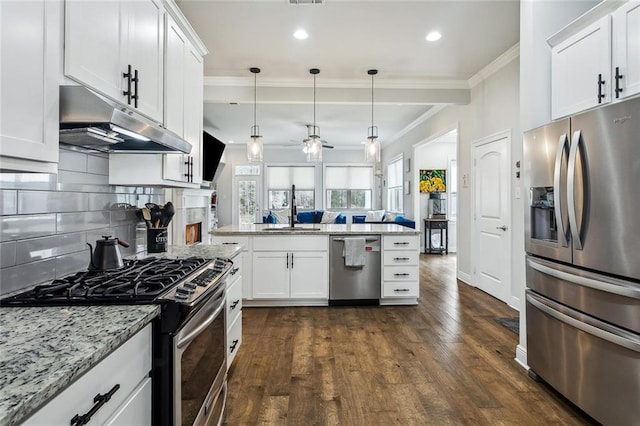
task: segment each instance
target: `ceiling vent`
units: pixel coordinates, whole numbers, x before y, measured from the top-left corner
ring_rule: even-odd
[[[289,2],[289,4],[296,5],[306,5],[323,4],[325,0],[288,0]]]

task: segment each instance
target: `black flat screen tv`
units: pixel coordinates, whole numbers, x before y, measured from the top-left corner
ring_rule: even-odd
[[[221,158],[226,146],[219,140],[205,131],[203,134],[203,154],[202,159],[203,163],[202,171],[203,175],[202,176],[204,181],[212,182],[220,165]]]

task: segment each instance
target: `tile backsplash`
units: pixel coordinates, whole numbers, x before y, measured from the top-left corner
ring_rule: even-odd
[[[87,242],[92,244],[104,234],[121,238],[131,243],[129,248],[119,247],[124,257],[145,250],[145,232],[137,232],[135,228],[144,227],[135,214],[136,210],[149,202],[164,204],[165,196],[163,188],[114,186],[108,184],[109,157],[105,154],[90,154],[61,149],[58,174],[24,173],[0,173],[0,296],[88,268],[90,256]]]

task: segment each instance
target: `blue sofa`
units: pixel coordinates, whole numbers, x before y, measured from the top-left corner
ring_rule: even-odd
[[[407,218],[401,215],[397,215],[394,221],[383,221],[369,222],[365,222],[366,215],[352,215],[352,223],[387,224],[396,224],[415,229],[415,221]]]
[[[297,213],[296,223],[320,223],[324,212],[323,210],[313,210],[311,211],[301,211]],[[276,218],[270,213],[266,215],[263,215],[263,223],[276,223]],[[334,222],[336,224],[346,224],[346,217],[341,213],[339,213]]]

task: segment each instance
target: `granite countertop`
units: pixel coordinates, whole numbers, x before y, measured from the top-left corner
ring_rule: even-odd
[[[131,256],[128,258],[143,258],[147,257],[170,258],[182,258],[196,256],[194,257],[232,259],[242,252],[242,247],[235,245],[211,244],[197,244],[195,245],[169,245],[166,252],[154,253],[141,252]]]
[[[296,224],[294,228],[300,228],[294,231],[281,229],[290,226],[287,224],[252,224],[248,225],[229,225],[210,231],[213,236],[232,235],[322,235],[331,234],[329,235],[371,234],[390,235],[390,234],[417,235],[421,233],[417,230],[396,224]],[[315,230],[308,228],[320,228]]]
[[[159,305],[147,305],[125,306],[114,306],[19,307],[0,307],[0,425],[13,425],[23,420],[56,395],[145,326],[161,311]]]

